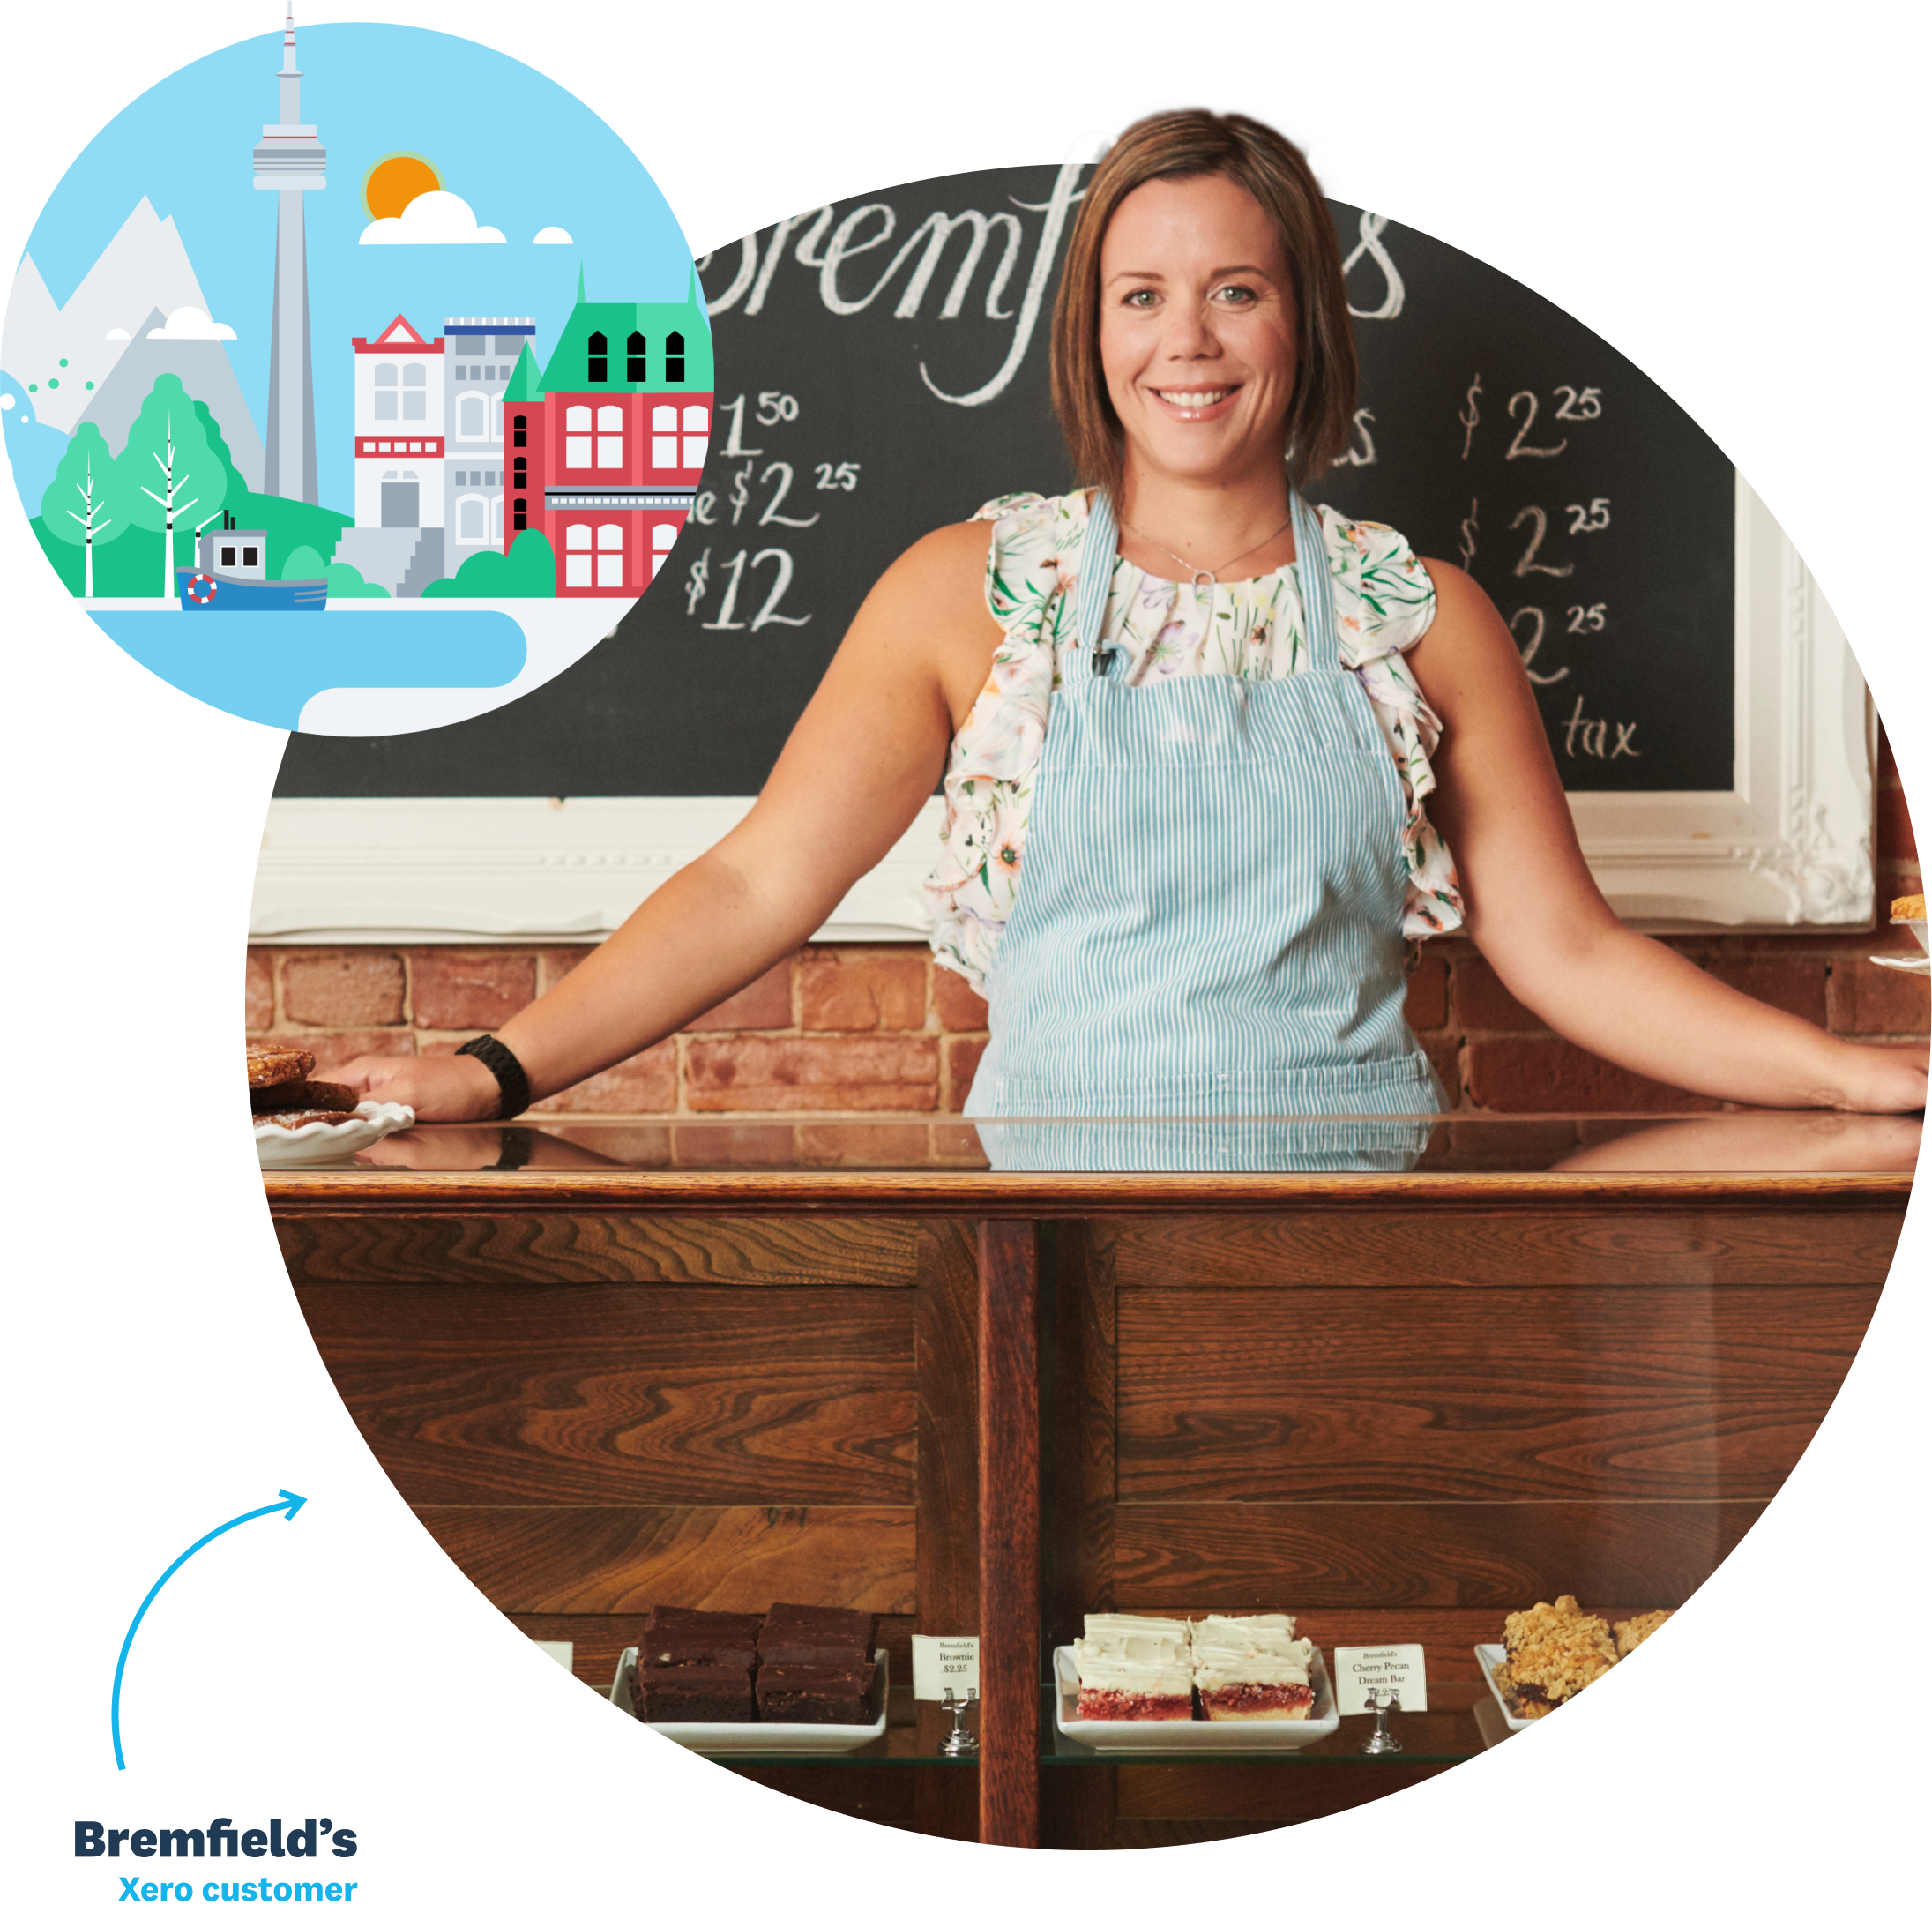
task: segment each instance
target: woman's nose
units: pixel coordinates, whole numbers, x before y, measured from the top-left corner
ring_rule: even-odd
[[[1214,355],[1218,350],[1218,343],[1205,305],[1178,300],[1168,306],[1166,315],[1167,321],[1162,341],[1163,353],[1169,357],[1190,359]]]

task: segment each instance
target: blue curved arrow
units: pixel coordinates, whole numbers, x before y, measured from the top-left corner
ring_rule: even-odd
[[[133,1617],[123,1644],[114,1676],[111,1711],[112,1735],[117,1769],[125,1770],[121,1736],[119,1713],[123,1680],[130,1650],[139,1624],[164,1585],[196,1553],[222,1534],[261,1516],[280,1512],[290,1520],[305,1503],[305,1497],[283,1489],[276,1502],[246,1512],[210,1531],[181,1554],[157,1580]]]

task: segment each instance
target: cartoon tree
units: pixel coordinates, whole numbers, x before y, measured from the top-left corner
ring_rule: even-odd
[[[124,477],[133,522],[162,534],[162,596],[172,596],[175,563],[174,539],[176,522],[191,509],[198,509],[206,522],[222,508],[231,468],[211,447],[204,423],[178,376],[170,373],[159,376],[131,426],[116,472]]]
[[[62,541],[84,545],[83,596],[93,596],[93,547],[119,536],[131,520],[124,499],[119,498],[114,459],[98,427],[88,421],[78,424],[42,497],[41,515],[45,527]]]
[[[551,597],[556,595],[555,553],[543,533],[531,528],[517,535],[508,553],[480,551],[466,560],[454,576],[431,581],[422,591],[423,597]]]

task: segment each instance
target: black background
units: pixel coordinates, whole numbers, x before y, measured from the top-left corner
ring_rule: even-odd
[[[31,1809],[11,1819],[16,1852],[55,1865],[41,1902],[112,1903],[116,1867],[67,1858],[75,1817],[130,1826],[322,1816],[358,1826],[366,1904],[588,1904],[601,1891],[757,1893],[822,1882],[837,1893],[970,1893],[998,1855],[937,1874],[930,1852],[747,1788],[652,1741],[527,1648],[408,1518],[328,1386],[283,1274],[250,1152],[200,1112],[230,1108],[235,972],[264,811],[285,740],[183,698],[114,650],[60,594],[10,517],[16,700],[16,1011],[35,1061],[17,1076],[15,1416],[14,1643],[35,1700],[12,1715]],[[1574,54],[1538,49],[1568,89],[1533,113],[1515,56],[1489,76],[1477,49],[1402,49],[1411,91],[1392,101],[1366,28],[1259,101],[1325,131],[1342,191],[1524,280],[1620,348],[1694,415],[1801,540],[1885,709],[1903,713],[1918,644],[1891,620],[1900,574],[1870,537],[1840,534],[1845,462],[1889,342],[1856,298],[1863,207],[1891,200],[1882,105],[1865,89],[1833,113],[1829,56],[1806,56],[1818,132],[1793,129],[1748,88],[1706,88],[1698,61],[1631,95]],[[1346,1891],[1434,1893],[1466,1873],[1538,1893],[1586,1877],[1611,1892],[1730,1870],[1749,1853],[1854,1858],[1853,1828],[1893,1827],[1908,1770],[1911,1661],[1893,1624],[1913,1588],[1898,1464],[1921,1465],[1914,1355],[1893,1281],[1846,1391],[1775,1507],[1652,1651],[1545,1730],[1412,1793],[1294,1834],[1296,1876]],[[647,87],[636,66],[525,33],[517,46],[635,139],[700,252],[817,201],[869,194],[882,180],[1055,160],[1072,132],[1132,113],[1146,83],[1085,78],[1070,30],[988,61],[988,23],[959,29],[957,78],[882,78],[880,47],[813,44],[697,59],[683,87]],[[107,1714],[114,1655],[142,1595],[182,1546],[284,1486],[312,1497],[296,1522],[254,1521],[195,1559],[144,1623],[123,1707],[131,1771],[113,1771]],[[227,35],[175,19],[164,59],[153,35],[103,33],[78,66],[96,100],[126,99]],[[77,145],[16,92],[8,128],[17,242]],[[83,1124],[168,1109],[181,1141],[106,1144]],[[1906,1684],[1895,1708],[1876,1693],[1851,1649],[1869,1637]],[[1136,1864],[1133,1879],[1201,1878],[1191,1855]],[[1860,484],[1904,518],[1876,470]],[[1250,69],[1221,48],[1201,70]],[[1454,89],[1427,91],[1453,51]]]
[[[834,315],[820,294],[825,233],[806,221],[788,229],[760,311],[748,315],[746,293],[713,318],[720,411],[699,504],[713,521],[689,523],[659,580],[608,639],[563,676],[502,710],[438,730],[395,738],[290,737],[276,790],[280,796],[684,796],[755,795],[870,584],[909,543],[1005,491],[1065,489],[1071,474],[1048,407],[1046,360],[1051,282],[1018,373],[993,401],[968,407],[939,398],[981,388],[1005,361],[1017,321],[987,317],[987,288],[1004,247],[996,228],[955,317],[940,315],[969,239],[955,232],[914,317],[894,316],[924,245],[909,254],[866,310]],[[1682,410],[1603,341],[1525,287],[1426,235],[1391,224],[1378,236],[1402,288],[1399,314],[1355,321],[1362,371],[1354,457],[1311,489],[1322,502],[1400,527],[1421,555],[1465,562],[1527,648],[1540,611],[1537,695],[1566,788],[1575,790],[1705,790],[1733,786],[1734,469]],[[999,310],[1017,313],[1041,238],[1054,169],[1031,167],[914,183],[835,207],[830,228],[865,205],[891,206],[897,225],[888,242],[845,259],[833,283],[839,297],[863,296],[929,213],[1012,212],[1023,235]],[[775,228],[704,263],[706,295],[715,301],[772,248]],[[717,631],[735,558],[744,558],[730,623],[749,627],[780,576],[777,549],[794,570],[772,611],[806,623]],[[1390,304],[1390,279],[1372,250],[1361,250],[1347,277],[1352,305],[1368,313]],[[1547,517],[1537,560],[1570,571],[1517,574],[1534,529],[1531,506]],[[1576,534],[1569,507],[1607,500],[1608,528]],[[1362,215],[1334,205],[1345,258],[1362,247]],[[759,423],[759,393],[794,399],[796,416]],[[1565,446],[1555,457],[1508,456],[1530,409],[1537,407],[1521,446]],[[819,478],[847,462],[857,464],[856,489],[818,489]],[[729,457],[734,400],[743,398],[738,444],[759,455]],[[1470,385],[1480,377],[1474,431],[1466,426]],[[1569,626],[1600,606],[1600,631]],[[876,213],[853,229],[863,240],[884,224]],[[808,529],[759,519],[818,518]],[[707,579],[693,604],[693,568]]]

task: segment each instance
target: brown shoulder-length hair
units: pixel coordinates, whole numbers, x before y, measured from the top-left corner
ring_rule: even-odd
[[[1326,202],[1301,151],[1273,129],[1246,116],[1188,109],[1152,116],[1126,129],[1102,159],[1086,189],[1070,235],[1054,310],[1050,352],[1051,400],[1081,482],[1104,485],[1117,496],[1124,467],[1121,424],[1105,387],[1099,352],[1100,257],[1106,229],[1123,199],[1148,181],[1223,174],[1249,190],[1275,226],[1290,273],[1300,325],[1298,378],[1286,423],[1289,482],[1297,488],[1319,477],[1344,450],[1352,429],[1357,385],[1357,364],[1344,286],[1341,258]]]

